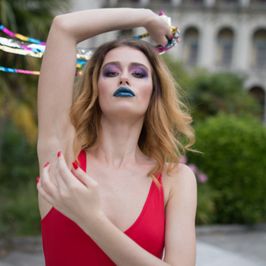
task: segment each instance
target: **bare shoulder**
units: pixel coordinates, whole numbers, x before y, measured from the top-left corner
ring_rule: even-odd
[[[197,188],[197,183],[195,175],[191,169],[186,165],[182,163],[178,163],[180,164],[176,164],[173,170],[170,174],[167,174],[166,170],[164,171],[163,176],[163,183],[166,191],[168,195],[167,199],[167,203],[170,199],[170,198],[174,196],[174,194],[178,194],[181,197],[187,192],[188,195],[195,196]],[[167,164],[166,167],[168,166]]]

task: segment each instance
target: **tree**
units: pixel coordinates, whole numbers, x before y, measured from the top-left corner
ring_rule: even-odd
[[[24,133],[27,140],[33,144],[36,140],[36,135],[37,131],[36,124],[36,98],[37,76],[27,76],[19,74],[7,73],[0,72],[0,100],[1,104],[0,117],[0,136],[2,135],[3,129],[6,123],[6,120],[11,119]],[[55,14],[67,8],[69,1],[63,0],[48,0],[44,1],[40,0],[23,0],[19,1],[15,0],[0,0],[0,10],[1,24],[2,24],[14,32],[39,39],[44,40],[46,39],[51,22]],[[38,70],[40,67],[40,59],[6,53],[7,52],[0,52],[0,61],[2,66],[14,68],[19,68],[33,70]]]
[[[248,93],[244,88],[244,78],[233,73],[211,73],[205,70],[199,69],[195,69],[191,71],[186,70],[184,66],[181,65],[181,63],[173,61],[169,56],[166,56],[166,62],[175,79],[181,88],[181,95],[183,95],[185,102],[188,102],[192,110],[192,115],[195,121],[203,120],[210,116],[216,115],[220,112],[242,116],[251,116],[260,119],[260,109],[258,103]]]
[[[30,76],[18,74],[0,72],[0,175],[1,179],[0,196],[0,236],[9,236],[12,234],[24,233],[29,234],[39,232],[39,215],[37,207],[37,199],[35,183],[35,177],[37,174],[37,160],[36,149],[37,131],[36,114],[37,76]],[[17,33],[42,40],[46,40],[52,19],[56,13],[59,13],[68,7],[68,0],[0,0],[0,15],[1,23],[12,31]],[[40,59],[6,53],[0,51],[0,61],[2,66],[34,70],[39,70],[41,61]],[[2,33],[3,37],[7,37]]]

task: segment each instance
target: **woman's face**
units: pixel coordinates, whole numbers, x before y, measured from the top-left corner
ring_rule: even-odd
[[[140,50],[125,46],[111,49],[106,55],[103,63],[101,69],[98,82],[99,98],[99,103],[102,111],[105,116],[111,116],[127,118],[134,117],[143,116],[147,110],[152,92],[153,85],[152,82],[152,71],[150,63],[144,54]]]

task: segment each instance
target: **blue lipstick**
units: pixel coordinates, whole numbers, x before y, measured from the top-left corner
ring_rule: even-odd
[[[127,87],[120,87],[114,92],[113,96],[116,97],[134,97],[135,95],[133,91]]]

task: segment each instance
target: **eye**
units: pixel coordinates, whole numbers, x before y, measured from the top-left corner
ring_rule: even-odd
[[[146,71],[142,70],[136,70],[132,72],[132,75],[137,78],[143,78],[147,77],[147,75]]]
[[[119,73],[116,71],[106,70],[108,71],[104,71],[103,74],[103,76],[108,77],[114,77],[118,75]]]

